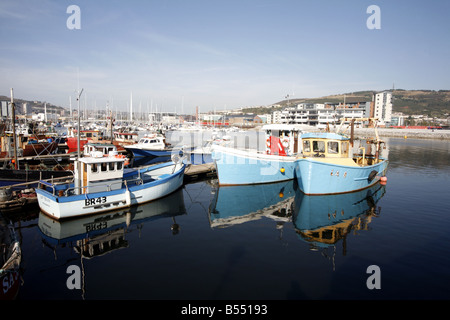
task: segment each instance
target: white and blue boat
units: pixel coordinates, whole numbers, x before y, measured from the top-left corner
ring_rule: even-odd
[[[298,159],[296,169],[296,173],[299,187],[305,194],[310,195],[333,194],[358,191],[369,187],[381,180],[387,179],[385,177],[388,165],[388,160],[380,156],[384,142],[378,138],[363,140],[369,143],[365,146],[358,147],[359,154],[352,154],[351,146],[353,139],[340,134],[324,132],[326,133],[308,133],[301,136],[302,142],[302,154]],[[374,154],[369,153],[370,149]]]
[[[266,130],[266,150],[262,151],[246,149],[245,150],[236,148],[218,145],[213,145],[212,157],[214,161],[218,178],[219,185],[240,185],[251,184],[270,183],[291,180],[295,178],[296,159],[296,155],[300,150],[300,142],[299,135],[302,131],[302,127],[294,126],[279,125],[279,127],[271,127]]]
[[[140,205],[125,208],[95,215],[84,216],[77,218],[57,221],[42,213],[39,214],[38,225],[40,233],[45,241],[53,246],[64,245],[72,248],[80,245],[78,241],[82,240],[82,247],[87,251],[97,251],[102,248],[109,249],[115,249],[113,243],[117,244],[123,241],[125,234],[129,232],[135,225],[140,230],[145,223],[167,218],[172,221],[172,227],[175,232],[176,226],[175,217],[186,214],[186,210],[183,195],[183,189],[180,189],[163,198]],[[114,234],[123,240],[112,241],[108,246],[99,245],[99,242],[114,239]],[[88,257],[88,253],[84,252],[83,256]],[[168,223],[169,230],[171,223]]]
[[[154,134],[148,136],[142,137],[137,143],[123,146],[124,148],[132,153],[135,158],[144,157],[159,157],[170,156],[173,150],[170,144],[167,143],[164,136],[160,134]]]
[[[36,190],[39,206],[42,212],[56,220],[77,217],[125,208],[155,200],[168,195],[180,188],[183,184],[185,165],[182,160],[174,162],[168,162],[146,167],[124,169],[124,163],[128,159],[112,150],[106,157],[101,151],[93,151],[89,157],[82,157],[75,161],[74,177],[71,181],[59,182],[52,182],[40,181],[39,186]]]

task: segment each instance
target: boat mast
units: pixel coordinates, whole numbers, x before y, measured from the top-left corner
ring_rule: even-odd
[[[17,169],[17,144],[16,140],[15,123],[15,105],[13,95],[13,88],[11,88],[11,101],[12,119],[12,125],[13,137],[14,155],[14,168]]]
[[[77,97],[78,109],[78,121],[77,126],[78,130],[77,143],[77,158],[80,159],[80,118],[80,98],[83,91],[83,87],[80,92],[79,92]]]

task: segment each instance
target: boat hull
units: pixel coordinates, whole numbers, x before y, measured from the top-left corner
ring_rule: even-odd
[[[295,171],[295,162],[296,158],[293,156],[284,156],[272,155],[249,151],[245,151],[227,147],[218,146],[213,148],[212,157],[215,164],[219,185],[240,185],[251,184],[270,183],[290,180],[294,179]]]
[[[124,208],[144,203],[158,199],[170,194],[180,188],[183,184],[185,164],[177,164],[175,168],[173,163],[164,163],[151,168],[139,169],[142,174],[149,173],[153,171],[160,170],[163,174],[158,179],[140,184],[125,186],[119,189],[110,191],[98,192],[77,195],[65,196],[56,188],[55,193],[50,186],[45,189],[36,189],[38,201],[41,211],[56,220],[64,219],[105,212]]]
[[[358,166],[353,166],[341,165],[330,162],[325,162],[316,160],[309,158],[302,158],[297,161],[296,170],[296,174],[299,187],[302,192],[308,195],[320,195],[346,193],[361,190],[369,187],[378,182],[380,177],[385,175],[387,169],[388,161],[384,160],[374,165],[366,166],[362,167]]]
[[[141,157],[157,157],[170,156],[173,150],[172,149],[156,150],[152,150],[137,148],[130,147],[125,145],[125,149],[128,150],[132,152],[134,157],[136,158]]]

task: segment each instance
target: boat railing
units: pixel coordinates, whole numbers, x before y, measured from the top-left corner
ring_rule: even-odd
[[[104,187],[106,192],[113,191],[112,186],[119,184],[121,187],[123,183],[127,188],[130,184],[135,185],[139,185],[143,184],[143,180],[140,178],[136,178],[134,179],[130,179],[122,181],[115,181],[111,183],[99,184],[87,186],[75,186],[64,189],[57,190],[57,186],[67,184],[63,182],[61,183],[55,183],[51,184],[46,182],[41,181],[42,184],[45,185],[46,189],[52,189],[48,191],[54,195],[58,194],[58,196],[68,196],[76,194],[82,194],[89,193],[89,188],[100,188]]]

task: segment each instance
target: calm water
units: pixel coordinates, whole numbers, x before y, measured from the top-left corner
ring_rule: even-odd
[[[215,179],[188,184],[170,197],[128,211],[64,223],[54,222],[39,215],[39,211],[24,214],[22,220],[15,222],[22,244],[22,284],[17,295],[20,300],[51,299],[275,299],[450,299],[450,211],[449,207],[450,173],[450,143],[445,141],[388,139],[390,161],[387,184],[350,196],[315,198],[302,196],[293,182],[266,186],[217,188]],[[81,289],[68,290],[66,283],[68,277],[67,268],[72,265],[78,266],[82,272]],[[366,270],[371,265],[378,265],[380,289],[368,289],[366,282],[371,275]]]

